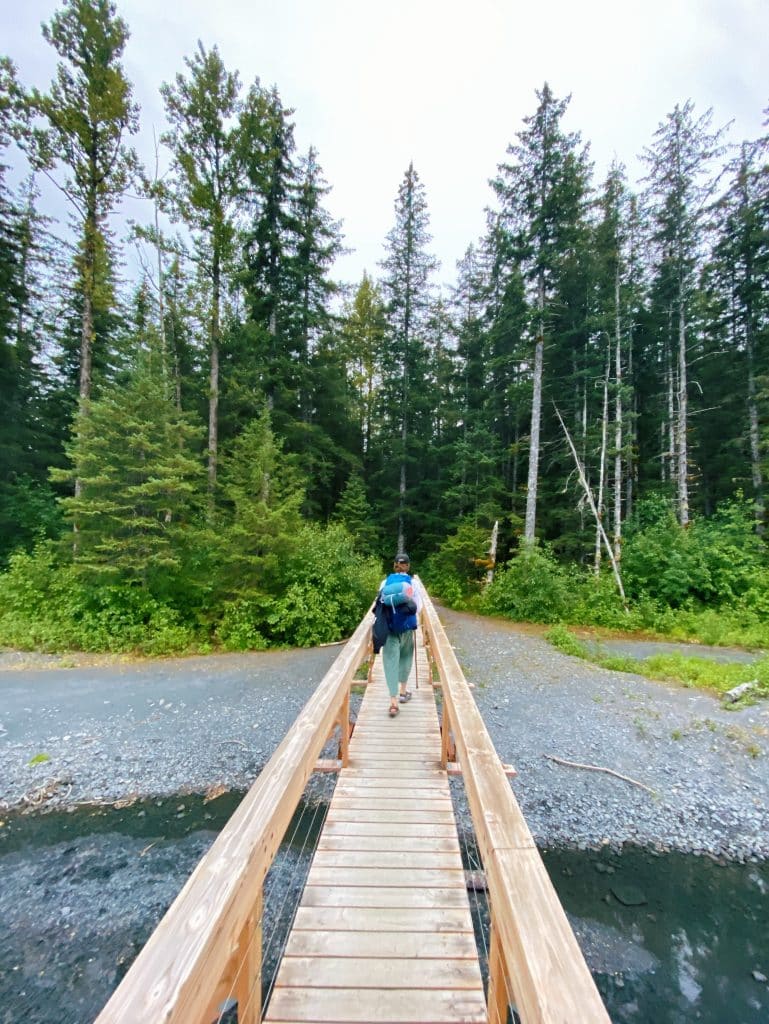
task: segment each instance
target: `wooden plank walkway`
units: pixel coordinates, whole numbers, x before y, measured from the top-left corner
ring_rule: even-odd
[[[413,668],[409,686],[414,696],[393,720],[388,717],[389,699],[379,656],[361,707],[350,745],[349,766],[341,770],[265,1017],[266,1022],[338,1022],[342,1024],[401,1022],[405,1024],[483,1024],[487,1014],[459,846],[446,772],[440,769],[440,736],[436,707],[426,659],[418,634],[417,658],[420,686],[417,690]]]

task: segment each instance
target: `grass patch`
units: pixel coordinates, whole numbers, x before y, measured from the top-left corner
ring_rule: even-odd
[[[631,672],[659,681],[672,681],[684,686],[715,691],[722,694],[747,681],[757,680],[758,686],[752,696],[769,697],[769,655],[751,664],[737,663],[723,663],[701,658],[679,654],[659,654],[646,659],[638,659],[627,656],[607,655],[592,650],[563,625],[556,625],[545,634],[545,639],[562,652],[615,671]],[[744,698],[731,706],[736,708],[746,703],[751,698]]]

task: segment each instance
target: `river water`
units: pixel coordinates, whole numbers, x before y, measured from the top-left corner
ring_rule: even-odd
[[[87,1024],[93,1020],[197,862],[238,803],[241,794],[229,793],[209,802],[194,796],[136,803],[122,809],[91,807],[64,813],[4,818],[0,835],[0,1024]],[[707,859],[631,848],[618,853],[607,848],[599,852],[544,850],[545,863],[577,935],[614,1024],[717,1024],[765,1024],[769,1019],[769,864],[721,865]],[[325,804],[302,806],[267,883],[265,913],[266,975],[273,969],[309,864],[312,839],[321,825]],[[470,894],[481,929],[488,918],[481,892]]]

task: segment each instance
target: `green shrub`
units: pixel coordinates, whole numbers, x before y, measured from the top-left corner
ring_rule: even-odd
[[[356,555],[348,531],[338,523],[325,528],[307,523],[299,533],[293,554],[289,558],[282,574],[283,589],[277,597],[270,617],[273,636],[284,642],[301,646],[335,641],[351,634],[368,608],[373,603],[382,574],[378,560]]]
[[[239,598],[226,603],[221,620],[217,629],[217,638],[226,650],[260,650],[270,646],[258,624],[265,620],[265,605],[269,606],[269,598]]]
[[[733,500],[723,503],[711,518],[697,517],[686,530],[678,524],[672,502],[658,495],[653,495],[639,502],[634,520],[627,528],[622,560],[623,578],[629,596],[635,599],[646,597],[672,608],[693,607],[698,604],[721,604],[747,598],[769,611],[766,588],[757,586],[758,577],[766,578],[765,554],[761,541],[756,537],[753,505],[739,495]]]
[[[484,528],[470,522],[463,522],[444,542],[439,549],[427,558],[421,575],[431,593],[440,598],[450,606],[457,608],[466,607],[468,600],[480,592],[488,566],[485,555],[489,548],[490,528]]]
[[[488,613],[502,615],[516,620],[553,623],[566,619],[573,607],[569,575],[555,560],[551,554],[541,548],[526,546],[497,573],[493,581],[483,594],[479,603],[481,610]]]
[[[43,541],[31,552],[17,551],[11,556],[8,571],[0,576],[0,644],[21,649],[58,650],[76,646],[78,631],[77,614],[85,599],[84,591],[70,568],[56,566],[53,544]]]
[[[53,546],[43,542],[30,554],[18,552],[12,556],[8,572],[0,576],[0,644],[22,649],[103,651],[118,652],[136,650],[151,654],[163,654],[188,648],[195,643],[195,631],[182,622],[176,611],[153,598],[145,589],[130,584],[88,587],[72,566],[57,566]]]
[[[557,624],[550,629],[545,635],[545,639],[553,646],[562,652],[569,655],[583,659],[588,659],[589,655],[586,646],[571,632],[563,624]]]
[[[572,599],[573,603],[569,615],[569,621],[574,624],[603,626],[601,627],[630,629],[631,618],[623,605],[614,577],[608,570],[596,576],[594,572],[573,565],[568,571]]]
[[[355,554],[348,531],[340,523],[323,528],[307,523],[295,536],[291,551],[278,568],[279,577],[271,593],[253,590],[227,603],[217,629],[217,638],[228,649],[257,649],[277,644],[282,645],[305,646],[338,640],[352,633],[367,609],[373,602],[382,573],[378,561]]]

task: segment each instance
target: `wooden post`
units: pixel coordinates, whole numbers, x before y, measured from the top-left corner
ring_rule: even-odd
[[[367,683],[371,685],[373,677],[373,669],[375,657],[373,649],[373,641],[369,639],[368,651],[367,649],[368,665],[368,670]]]
[[[489,975],[487,1000],[488,1014],[488,1024],[506,1024],[507,1020],[509,1000],[507,985],[507,975],[503,952],[496,927],[492,915],[490,933],[489,961],[488,966]]]
[[[339,754],[342,768],[347,767],[349,760],[350,718],[350,691],[348,687],[342,703],[339,720],[340,734]]]
[[[441,739],[441,767],[445,770],[450,759],[450,740],[449,715],[446,701],[444,700],[442,706]]]
[[[263,890],[261,890],[252,912],[248,917],[241,932],[238,947],[239,971],[236,982],[235,991],[238,1007],[237,1014],[238,1024],[260,1024],[262,995],[261,988],[262,940]]]

